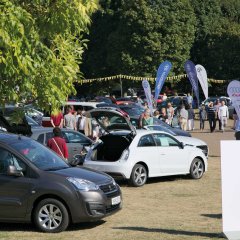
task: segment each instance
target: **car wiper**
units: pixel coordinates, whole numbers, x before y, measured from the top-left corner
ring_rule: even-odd
[[[58,166],[60,167],[56,167],[48,168],[44,169],[44,171],[50,171],[63,170],[61,169],[71,168],[68,166],[63,167],[61,166],[62,167]]]

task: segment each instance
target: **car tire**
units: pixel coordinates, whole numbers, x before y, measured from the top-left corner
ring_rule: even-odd
[[[132,172],[130,178],[130,185],[134,186],[135,187],[140,187],[144,185],[146,183],[147,179],[147,171],[146,167],[141,164],[137,164],[133,167]]]
[[[190,169],[190,175],[192,179],[198,179],[202,178],[203,174],[204,174],[205,168],[203,160],[199,159],[200,158],[196,158],[192,161]]]
[[[69,222],[69,214],[64,204],[58,200],[51,198],[41,200],[34,210],[33,216],[34,222],[36,226],[40,231],[50,233],[56,233],[64,231],[68,226]]]

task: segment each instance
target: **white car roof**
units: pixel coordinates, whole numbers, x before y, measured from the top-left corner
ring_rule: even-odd
[[[141,129],[137,129],[136,132],[137,132],[137,136],[142,136],[143,135],[150,134],[159,133],[157,134],[161,133],[166,134],[170,136],[172,136],[172,135],[163,131],[151,130]],[[175,137],[174,135],[173,137]]]

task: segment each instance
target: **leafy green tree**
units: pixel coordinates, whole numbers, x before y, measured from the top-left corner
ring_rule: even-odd
[[[194,41],[196,20],[193,9],[190,4],[189,0],[170,1],[164,0],[138,0],[140,1],[126,0],[113,1],[107,0],[108,4],[105,4],[100,12],[96,13],[93,24],[91,29],[89,49],[86,53],[86,62],[84,62],[84,71],[87,77],[94,77],[112,74],[122,74],[148,76],[155,76],[156,70],[161,62],[168,60],[172,62],[174,67],[174,73],[183,73],[183,62],[190,57],[190,50]],[[99,44],[91,44],[92,41]],[[96,61],[98,67],[95,66]]]
[[[205,66],[209,77],[219,79],[232,79],[240,77],[240,71],[239,67],[240,57],[240,1],[226,0],[202,0],[204,1],[191,0],[197,17],[197,22],[196,41],[195,41],[191,52],[192,58],[195,63],[199,63]]]
[[[47,107],[50,102],[53,107],[60,105],[60,103],[66,99],[68,95],[75,92],[73,84],[76,80],[82,77],[79,67],[82,61],[82,56],[86,43],[82,36],[83,33],[87,32],[90,22],[90,16],[98,7],[97,0],[60,0],[56,1],[50,0],[28,0],[24,1],[18,0],[0,0],[0,13],[1,17],[0,26],[0,84],[1,104],[11,101],[20,101],[29,98],[37,99],[39,107]]]

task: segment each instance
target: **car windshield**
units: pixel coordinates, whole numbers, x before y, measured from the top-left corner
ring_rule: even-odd
[[[175,136],[177,136],[177,134],[175,134],[172,130],[165,127],[166,126],[156,125],[152,125],[154,126],[150,126],[146,127],[150,130],[153,130],[162,131],[166,132]]]
[[[30,117],[26,115],[25,116],[25,117],[27,121],[30,126],[41,126],[39,124]]]
[[[157,118],[153,118],[153,124],[156,125],[160,125],[165,127],[166,128],[171,129],[172,127],[168,124],[164,122]]]
[[[22,155],[23,155],[38,168],[45,171],[50,170],[57,170],[62,169],[70,167],[69,166],[64,160],[55,153],[46,147],[39,143],[33,140],[21,140],[19,141],[11,144],[11,147],[15,149],[17,151]]]

